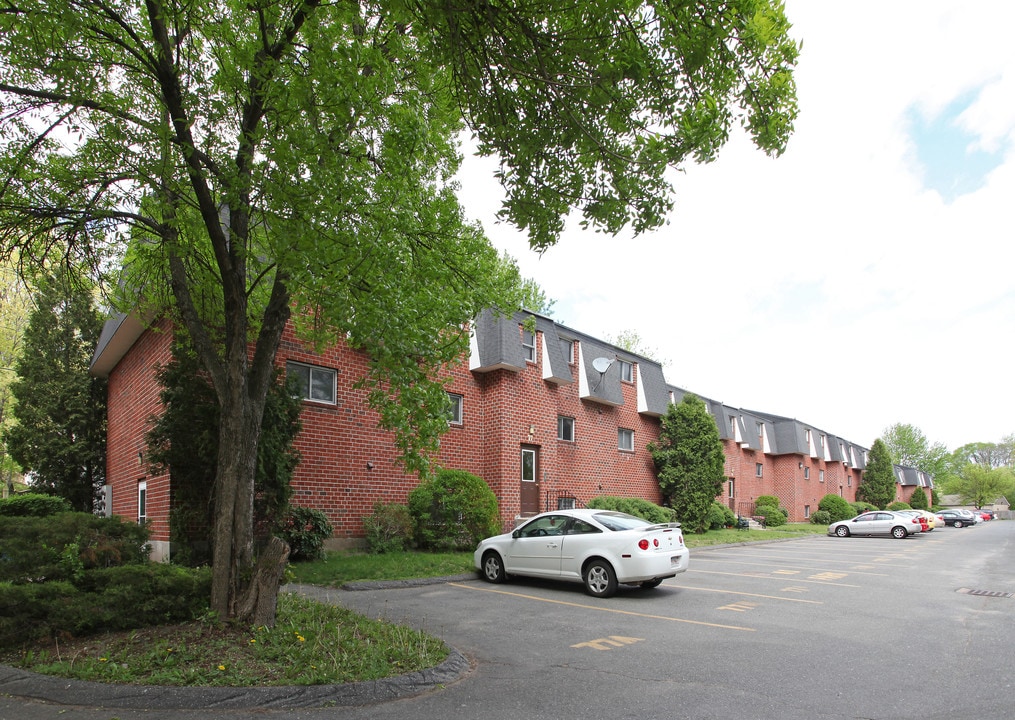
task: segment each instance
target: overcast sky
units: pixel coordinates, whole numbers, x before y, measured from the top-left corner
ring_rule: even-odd
[[[867,447],[892,423],[910,423],[950,449],[975,441],[996,441],[1015,432],[1015,222],[1015,42],[1015,3],[1010,0],[858,0],[848,3],[787,0],[787,13],[803,48],[796,75],[801,112],[785,155],[770,159],[738,134],[711,165],[690,167],[676,176],[676,207],[664,229],[637,237],[611,237],[573,229],[541,256],[529,250],[524,235],[493,220],[500,196],[489,161],[467,159],[461,196],[470,215],[481,221],[495,245],[515,257],[524,276],[535,279],[555,303],[551,313],[558,322],[604,339],[632,330],[664,365],[667,382],[733,406],[792,417]]]

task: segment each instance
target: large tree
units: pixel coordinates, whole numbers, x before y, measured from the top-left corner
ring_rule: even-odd
[[[59,268],[52,275],[39,278],[19,358],[15,367],[18,379],[10,386],[16,402],[14,409],[18,423],[8,429],[5,436],[10,454],[31,477],[32,489],[66,498],[77,511],[91,512],[105,477],[106,382],[88,375],[89,365],[103,324],[101,315],[95,308],[92,288],[77,284],[74,273]]]
[[[880,438],[875,440],[868,454],[867,464],[856,492],[857,499],[870,503],[882,509],[896,499],[896,479],[891,454],[886,444]]]
[[[973,504],[976,508],[994,503],[1001,495],[1010,496],[1015,492],[1015,473],[1008,467],[992,468],[975,463],[968,463],[949,485],[949,492],[959,494],[964,502]]]
[[[704,402],[692,394],[686,394],[679,404],[670,404],[661,421],[659,441],[649,445],[665,504],[674,508],[681,521],[693,532],[705,532],[709,526],[708,512],[716,498],[722,491],[725,478],[724,471],[725,455],[714,418],[708,412]]]
[[[146,311],[172,305],[191,336],[221,406],[211,607],[224,617],[236,616],[252,562],[251,524],[255,450],[275,354],[292,307],[300,334],[316,343],[343,337],[372,358],[367,383],[385,426],[394,429],[409,468],[422,469],[446,425],[437,369],[465,349],[467,321],[485,306],[510,311],[519,305],[517,274],[506,271],[479,229],[465,223],[450,180],[459,166],[458,136],[470,129],[481,153],[500,158],[498,177],[506,192],[501,217],[526,231],[535,249],[553,244],[572,211],[588,226],[614,233],[626,225],[639,232],[660,225],[673,204],[667,170],[688,160],[711,161],[738,121],[766,153],[782,152],[797,111],[792,71],[798,55],[780,0],[675,3],[659,0],[562,1],[384,0],[321,2],[317,0],[28,0],[4,3],[0,25],[0,248],[16,245],[92,256],[130,237],[126,303]]]
[[[883,432],[881,438],[887,448],[894,463],[901,466],[916,468],[933,476],[941,475],[948,471],[949,453],[947,447],[942,443],[930,443],[922,431],[912,424],[897,423],[886,428]]]

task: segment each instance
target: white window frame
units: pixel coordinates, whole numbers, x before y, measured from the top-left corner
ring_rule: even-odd
[[[562,415],[558,416],[557,439],[566,442],[575,442],[575,418]]]
[[[618,428],[618,450],[626,452],[634,452],[634,430],[625,428]]]
[[[619,364],[620,380],[626,382],[633,382],[633,364],[623,360],[619,360]]]
[[[139,480],[137,484],[138,520],[138,525],[145,525],[147,518],[147,480]]]
[[[536,482],[536,461],[537,459],[535,450],[531,448],[522,448],[520,456],[521,463],[520,472],[522,482]]]
[[[561,348],[564,354],[566,362],[570,365],[575,363],[574,341],[562,338],[561,339]]]
[[[448,425],[463,425],[464,403],[464,397],[460,394],[448,392],[449,404],[450,403]]]
[[[337,373],[335,369],[293,361],[286,361],[286,372],[287,380],[291,379],[298,371],[299,388],[298,395],[305,401],[334,405],[337,403]],[[319,391],[325,388],[330,377],[330,397],[322,397]],[[306,384],[303,383],[302,372],[306,372]]]
[[[763,477],[763,463],[756,463],[756,477]]]
[[[803,469],[804,473],[804,479],[809,481],[810,477],[810,467],[805,465]]]
[[[523,354],[527,362],[536,362],[536,337],[535,332],[531,332],[523,327],[521,331]]]
[[[825,472],[823,469],[819,469],[819,482],[824,484],[825,480]]]
[[[736,498],[735,493],[735,478],[728,478],[728,497],[732,499]]]

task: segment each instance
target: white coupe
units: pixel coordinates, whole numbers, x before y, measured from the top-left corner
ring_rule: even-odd
[[[653,589],[664,580],[687,570],[689,558],[679,523],[656,524],[625,513],[594,509],[568,509],[544,513],[531,518],[512,532],[487,538],[480,542],[474,554],[474,562],[482,577],[489,582],[499,583],[512,575],[557,579],[583,583],[589,595],[606,598],[614,594],[619,584],[634,584]]]

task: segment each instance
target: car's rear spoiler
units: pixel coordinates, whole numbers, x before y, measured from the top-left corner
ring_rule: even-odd
[[[683,526],[678,522],[671,522],[669,523],[661,523],[646,527],[644,530],[648,531],[652,530],[669,529],[679,529]]]

